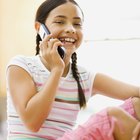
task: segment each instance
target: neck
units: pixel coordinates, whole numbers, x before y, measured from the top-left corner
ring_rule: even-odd
[[[70,62],[71,56],[66,55],[64,58],[65,67],[64,71],[62,75],[62,77],[66,77],[69,71],[70,66]]]
[[[69,71],[70,65],[70,64],[69,62],[66,66],[65,64],[65,68],[64,71],[62,75],[62,77],[66,77]]]

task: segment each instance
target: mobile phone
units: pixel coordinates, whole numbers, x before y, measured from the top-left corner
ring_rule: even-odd
[[[46,25],[45,24],[41,24],[40,27],[38,34],[39,34],[41,39],[42,39],[42,41],[45,36],[46,35],[50,34],[50,32]],[[64,58],[65,52],[65,48],[62,46],[58,46],[58,52],[62,59]]]

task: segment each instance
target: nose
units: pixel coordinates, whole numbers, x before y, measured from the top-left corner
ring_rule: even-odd
[[[66,33],[70,33],[74,34],[76,31],[74,27],[72,26],[74,25],[67,25],[65,31]]]

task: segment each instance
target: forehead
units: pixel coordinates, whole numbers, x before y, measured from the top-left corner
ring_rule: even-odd
[[[83,17],[82,13],[80,9],[77,5],[76,5],[70,2],[63,4],[57,7],[50,12],[48,17],[49,19],[49,17],[54,18],[60,15],[62,15],[66,17],[74,18],[77,17],[81,19],[82,21]]]

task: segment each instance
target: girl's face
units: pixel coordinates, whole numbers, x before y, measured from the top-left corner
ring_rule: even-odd
[[[78,7],[72,3],[68,2],[68,3],[58,6],[58,7],[51,11],[47,18],[45,23],[48,28],[50,31],[53,37],[59,39],[64,44],[63,46],[65,47],[67,54],[69,54],[71,55],[80,45],[82,41],[83,37],[82,27],[83,21],[83,16],[79,8],[80,7]]]

